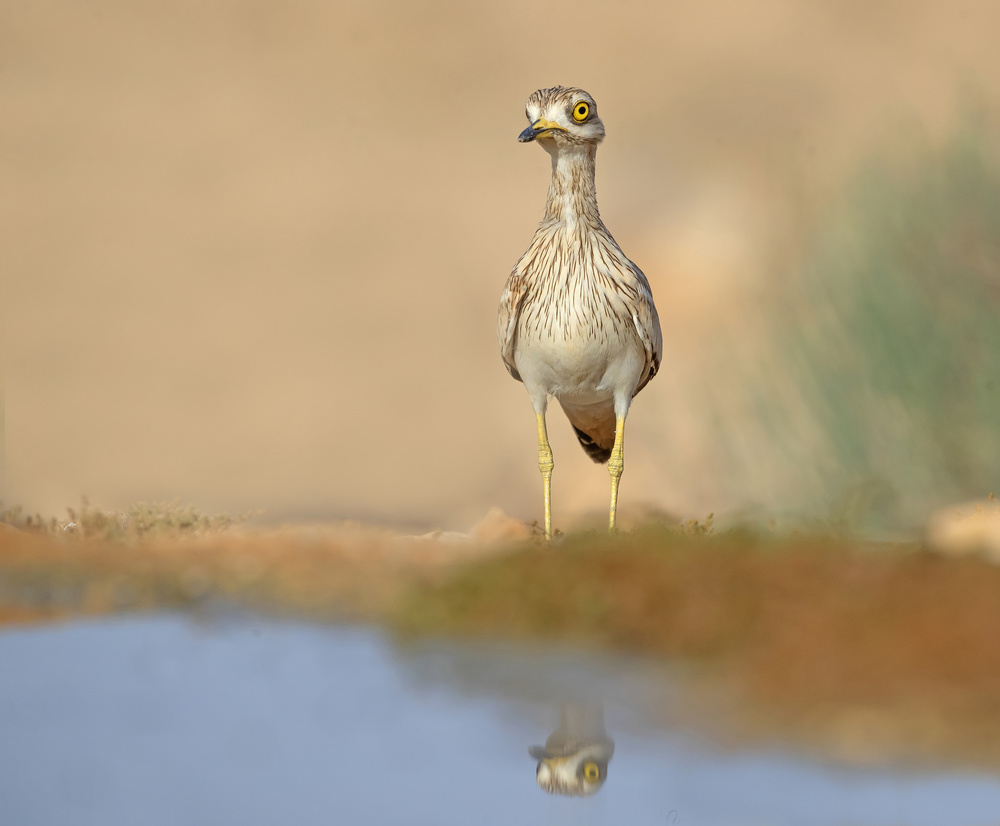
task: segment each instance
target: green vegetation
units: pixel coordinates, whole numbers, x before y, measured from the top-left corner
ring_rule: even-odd
[[[655,524],[614,538],[597,531],[569,537],[553,549],[539,542],[457,571],[443,583],[414,591],[396,615],[396,626],[405,634],[454,635],[569,640],[579,644],[706,660],[742,648],[761,633],[761,625],[789,599],[806,603],[836,589],[837,573],[859,556],[871,557],[865,564],[875,568],[913,556],[918,546],[841,542],[813,537],[766,538],[749,532],[708,533],[695,522],[681,529]]]
[[[718,533],[708,536],[652,526],[616,538],[598,533],[569,537],[556,548],[525,544],[510,553],[457,569],[442,581],[414,587],[396,606],[389,620],[403,641],[424,636],[527,641],[650,655],[667,659],[684,698],[677,722],[689,725],[698,720],[728,735],[801,738],[847,754],[869,754],[875,745],[905,760],[953,758],[993,765],[1000,763],[1000,661],[995,652],[1000,629],[1000,567],[978,557],[947,558],[914,544],[860,542],[843,538]]]
[[[543,640],[661,656],[702,673],[722,674],[732,690],[771,708],[822,707],[826,704],[950,703],[962,698],[989,706],[991,716],[1000,715],[995,689],[1000,683],[1000,661],[995,655],[995,636],[1000,633],[1000,568],[980,558],[947,559],[913,544],[872,543],[804,536],[766,538],[739,532],[697,537],[653,526],[617,538],[594,534],[569,538],[556,549],[534,545],[458,570],[443,582],[415,588],[394,613],[393,624],[404,636],[473,636],[478,638]]]
[[[1000,486],[1000,229],[1000,165],[995,134],[984,121],[970,121],[940,147],[925,146],[906,157],[871,161],[862,171],[843,203],[821,222],[822,229],[779,313],[788,321],[775,321],[795,387],[826,443],[808,455],[786,456],[793,463],[812,464],[816,474],[809,511],[827,515],[826,528],[920,526],[931,508],[959,500],[980,497]],[[764,401],[772,420],[781,421],[789,414]]]

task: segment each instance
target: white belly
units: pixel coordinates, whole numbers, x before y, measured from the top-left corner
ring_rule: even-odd
[[[515,352],[515,362],[520,375],[527,388],[535,387],[563,401],[575,404],[589,404],[610,399],[616,395],[623,395],[630,399],[641,375],[644,364],[644,351],[636,335],[616,336],[602,342],[590,336],[519,338]]]

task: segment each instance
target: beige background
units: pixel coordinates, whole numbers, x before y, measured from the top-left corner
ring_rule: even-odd
[[[271,521],[347,517],[415,527],[466,527],[493,504],[528,520],[541,516],[534,423],[524,390],[506,375],[496,351],[494,324],[499,290],[542,214],[549,160],[539,148],[517,144],[526,96],[541,85],[580,85],[595,95],[609,135],[597,158],[601,212],[621,246],[648,274],[664,325],[662,374],[637,398],[629,424],[622,502],[626,513],[645,505],[688,517],[753,505],[774,508],[803,482],[793,471],[769,466],[767,446],[747,409],[746,384],[774,380],[776,392],[795,392],[770,375],[761,313],[817,209],[871,148],[909,129],[936,137],[948,129],[965,89],[992,101],[1000,74],[1000,7],[994,2],[796,2],[781,0],[683,3],[505,2],[62,2],[41,0],[0,6],[0,150],[6,437],[5,501],[57,514],[84,494],[105,507],[176,497],[212,512],[264,508]],[[558,409],[552,411],[555,518],[560,526],[606,506],[608,474],[585,458]],[[807,421],[794,438],[812,439]]]

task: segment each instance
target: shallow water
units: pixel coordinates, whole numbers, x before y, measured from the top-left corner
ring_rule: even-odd
[[[375,631],[239,617],[197,621],[177,616],[154,616],[2,631],[0,642],[0,822],[13,825],[160,824],[533,824],[698,824],[702,826],[977,826],[1000,823],[1000,777],[846,768],[775,750],[726,752],[679,733],[651,726],[641,710],[648,685],[665,677],[647,664],[622,659],[594,661],[547,653],[431,644],[401,651]],[[567,702],[585,702],[599,716],[598,696],[614,750],[603,787],[590,798],[549,796],[536,785],[536,760],[527,753],[554,733]]]

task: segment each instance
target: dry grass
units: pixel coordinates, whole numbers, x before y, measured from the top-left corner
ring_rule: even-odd
[[[78,509],[66,508],[67,517],[63,519],[26,514],[20,506],[0,510],[0,523],[24,532],[57,535],[72,535],[80,538],[129,541],[139,539],[188,537],[223,531],[245,522],[254,516],[254,511],[233,517],[227,514],[208,516],[191,505],[182,505],[179,501],[146,503],[140,502],[132,505],[125,511],[103,510],[94,506],[84,496]]]
[[[235,527],[247,517],[208,516],[190,507],[172,503],[134,505],[125,512],[102,511],[85,502],[79,511],[69,510],[69,521],[21,516],[18,508],[3,512],[0,529],[0,622],[137,610],[184,608],[215,598],[256,610],[286,613],[319,619],[371,617],[386,609],[404,584],[427,581],[457,557],[475,558],[488,547],[403,536],[384,530],[348,523],[334,526],[257,531]]]

